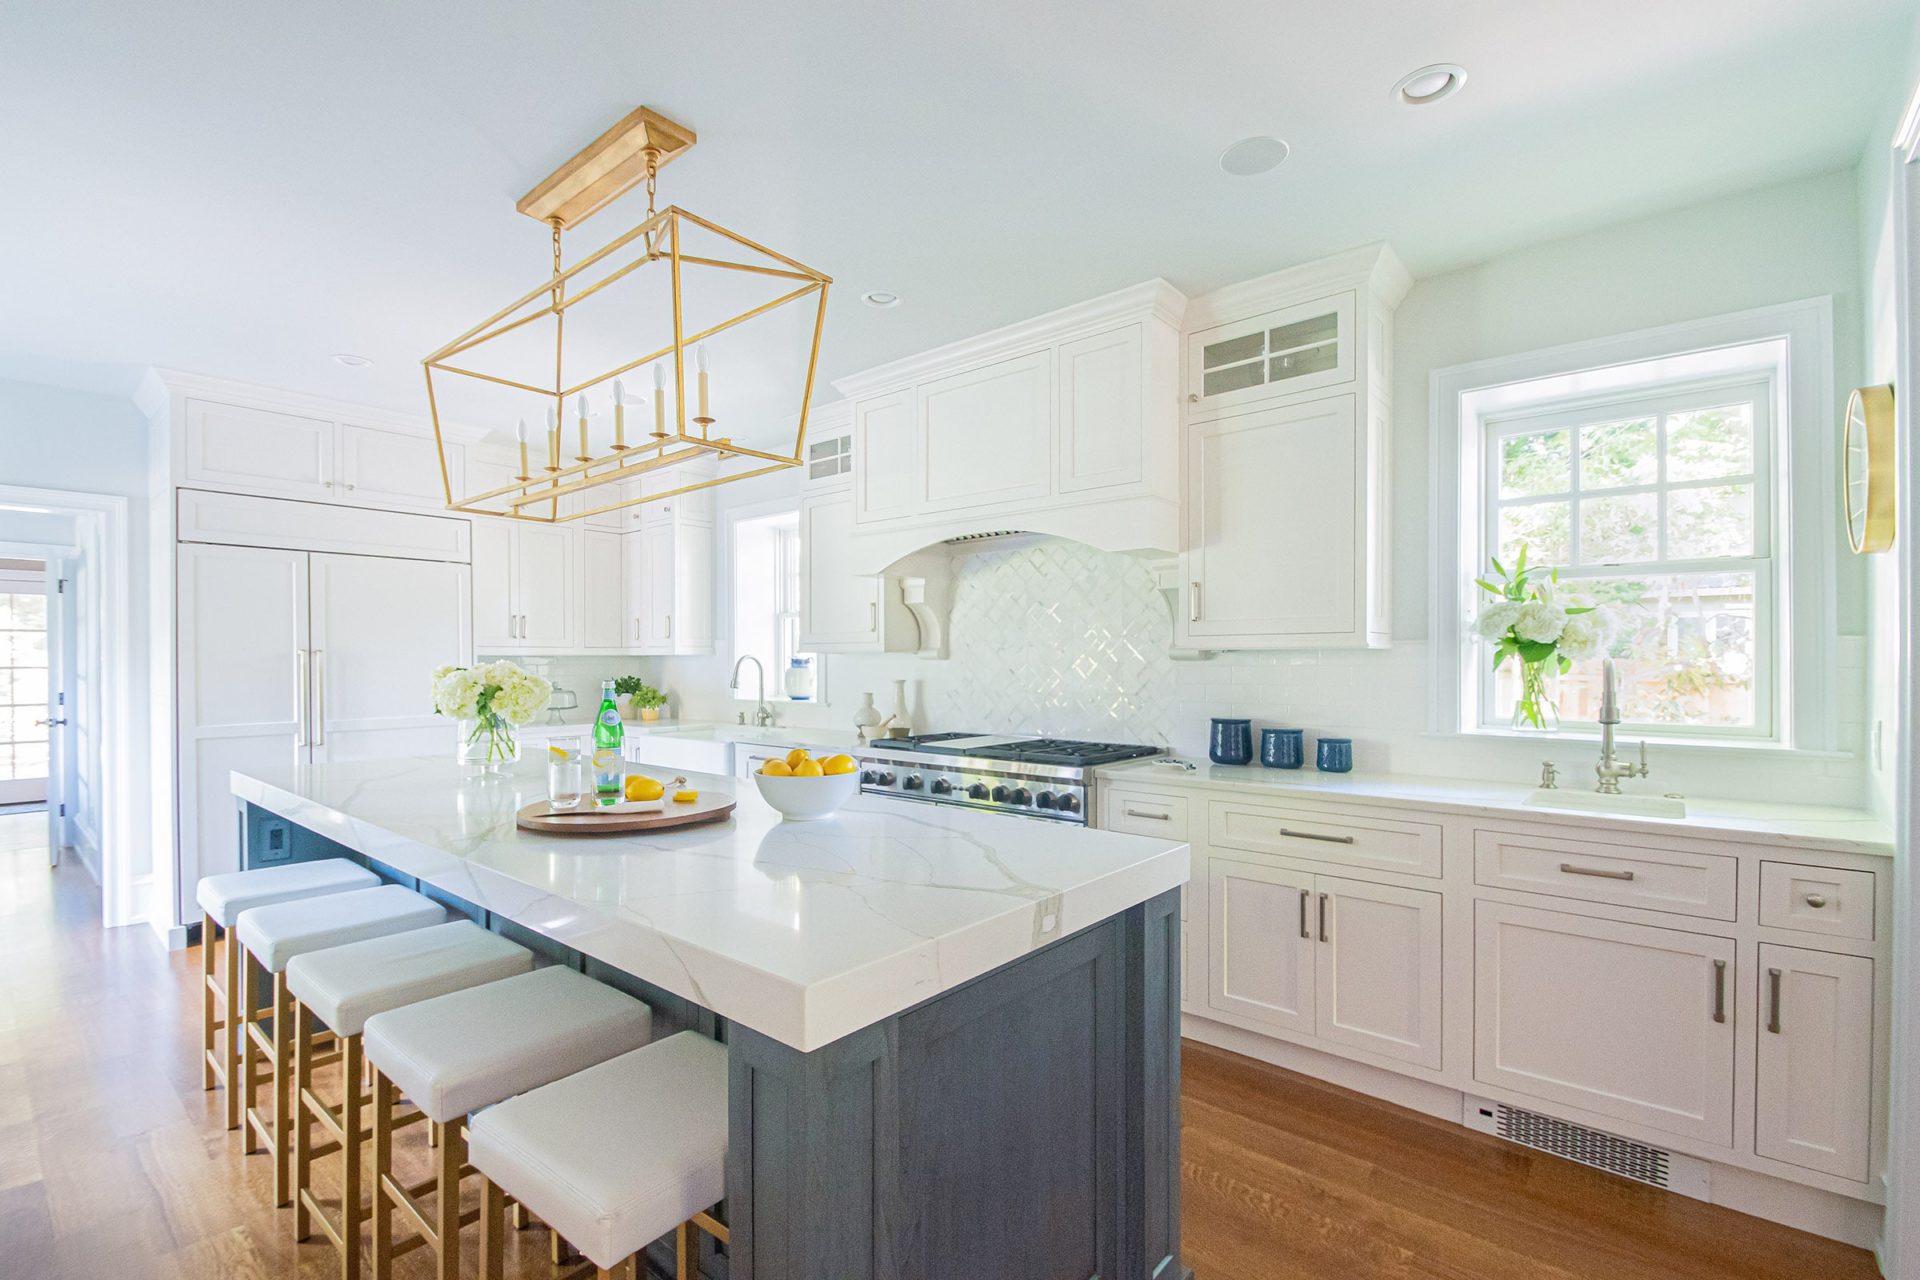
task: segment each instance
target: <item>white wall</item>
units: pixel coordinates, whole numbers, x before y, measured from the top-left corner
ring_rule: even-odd
[[[148,669],[140,657],[140,638],[148,634],[147,545],[147,468],[146,421],[129,399],[23,381],[0,379],[0,484],[122,496],[129,499],[129,606],[135,658],[130,672],[129,705],[138,708],[148,705]],[[128,876],[142,881],[155,875],[151,841],[139,837],[146,829],[151,781],[147,769],[148,752],[134,750],[134,773],[125,777],[100,777],[102,788],[124,790],[131,802]],[[108,733],[141,735],[140,724],[104,726]],[[100,795],[92,795],[91,828],[98,833]],[[74,541],[73,520],[64,518],[64,543]],[[166,770],[170,757],[160,757],[161,770]],[[171,857],[171,841],[162,846]]]

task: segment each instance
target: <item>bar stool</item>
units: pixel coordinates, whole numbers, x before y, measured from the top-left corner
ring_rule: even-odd
[[[583,1253],[603,1280],[634,1280],[637,1253],[670,1229],[675,1229],[678,1280],[693,1280],[697,1267],[691,1230],[697,1226],[725,1244],[730,1232],[707,1211],[724,1197],[728,1120],[727,1051],[723,1045],[692,1032],[682,1032],[479,1112],[471,1120],[469,1142],[471,1163],[485,1178],[481,1214],[481,1280],[501,1280],[503,1261],[503,1211],[507,1195],[531,1210]]]
[[[651,1012],[645,1004],[565,967],[550,967],[371,1016],[363,1029],[363,1050],[373,1066],[373,1280],[389,1280],[393,1258],[423,1245],[434,1249],[439,1280],[457,1280],[460,1228],[480,1217],[479,1211],[460,1212],[460,1182],[469,1171],[463,1122],[467,1114],[644,1046],[650,1036]],[[410,1188],[393,1177],[392,1142],[394,1096],[397,1090],[428,1116],[439,1134],[435,1176]],[[396,1246],[392,1236],[393,1211],[398,1208],[415,1233]],[[420,1202],[429,1191],[433,1196],[432,1217]]]
[[[382,886],[251,908],[240,914],[234,933],[244,951],[240,986],[244,1033],[240,1080],[243,1103],[243,1150],[251,1155],[263,1141],[274,1158],[273,1195],[276,1207],[291,1204],[290,1154],[291,1113],[289,1087],[294,1065],[292,1000],[286,985],[285,967],[297,955],[445,923],[446,909],[424,896],[397,885]],[[259,971],[272,976],[271,1039],[262,1030],[253,994]],[[273,1101],[269,1116],[254,1107],[262,1056],[271,1066]]]
[[[295,1240],[306,1241],[315,1222],[341,1255],[343,1280],[357,1280],[361,1272],[361,1242],[368,1208],[363,1201],[361,1149],[365,1141],[362,1032],[369,1016],[531,971],[532,952],[471,922],[460,920],[295,956],[285,967],[286,986],[294,1002],[293,1033],[295,1064],[293,1084]],[[315,1019],[333,1032],[340,1042],[342,1101],[337,1109],[320,1098],[313,1086]],[[336,1228],[311,1190],[313,1161],[338,1149],[343,1158],[340,1222]],[[332,1144],[315,1148],[315,1124],[332,1136]]]
[[[241,1122],[241,1099],[231,1082],[241,1057],[240,1020],[232,1015],[239,986],[240,956],[233,945],[232,929],[240,913],[254,907],[380,885],[378,875],[347,859],[324,859],[202,877],[196,885],[196,899],[203,912],[201,941],[203,976],[203,1086],[210,1091],[217,1083],[226,1087],[226,1129],[237,1129]],[[215,970],[215,936],[226,937],[221,970]]]

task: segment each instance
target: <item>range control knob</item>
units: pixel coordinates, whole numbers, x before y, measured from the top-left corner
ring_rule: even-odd
[[[992,788],[991,795],[991,799],[996,802],[1005,802],[1009,800],[1012,793],[1004,785],[997,785]]]
[[[1073,813],[1078,812],[1081,806],[1079,798],[1072,793],[1064,793],[1057,797],[1056,805],[1060,812]]]
[[[1052,792],[1042,791],[1035,798],[1035,806],[1040,809],[1049,810],[1055,808],[1056,798]]]
[[[989,799],[989,788],[983,783],[973,783],[967,789],[967,796],[971,799],[977,801]]]
[[[902,783],[903,789],[911,791],[922,789],[923,781],[919,774],[908,774]]]
[[[946,795],[951,793],[953,789],[951,782],[944,778],[937,778],[932,783],[929,789],[932,794],[939,795]]]
[[[884,786],[893,786],[896,781],[896,775],[890,771],[881,771],[876,780],[879,785]]]
[[[874,785],[878,780],[878,774],[872,770],[863,770],[860,776],[863,785]]]
[[[1032,795],[1026,787],[1016,787],[1013,791],[1010,798],[1012,803],[1024,806],[1032,803]]]

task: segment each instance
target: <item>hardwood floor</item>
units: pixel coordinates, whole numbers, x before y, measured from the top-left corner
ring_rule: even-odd
[[[1866,1253],[1540,1155],[1234,1055],[1191,1044],[1184,1055],[1183,1249],[1199,1280],[1350,1280],[1357,1277],[1444,1277],[1450,1280],[1676,1280],[1869,1280],[1878,1273]],[[145,929],[100,930],[97,894],[77,862],[48,871],[40,816],[0,818],[0,1276],[204,1280],[335,1276],[336,1256],[321,1240],[294,1245],[290,1213],[268,1206],[269,1161],[241,1156],[238,1137],[222,1128],[219,1093],[200,1089],[196,950],[167,956]],[[516,1280],[554,1280],[541,1231],[511,1237],[508,1274]],[[402,1133],[407,1177],[425,1176],[424,1133],[418,1126]],[[395,1280],[425,1280],[431,1265],[423,1250],[398,1261]]]

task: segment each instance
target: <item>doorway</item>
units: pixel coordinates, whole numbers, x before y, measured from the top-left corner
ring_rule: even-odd
[[[51,741],[63,718],[56,709],[64,705],[65,692],[56,692],[52,678],[53,654],[60,646],[60,636],[52,630],[48,600],[48,562],[41,559],[0,557],[0,813],[48,806]],[[61,840],[49,840],[57,852]]]

